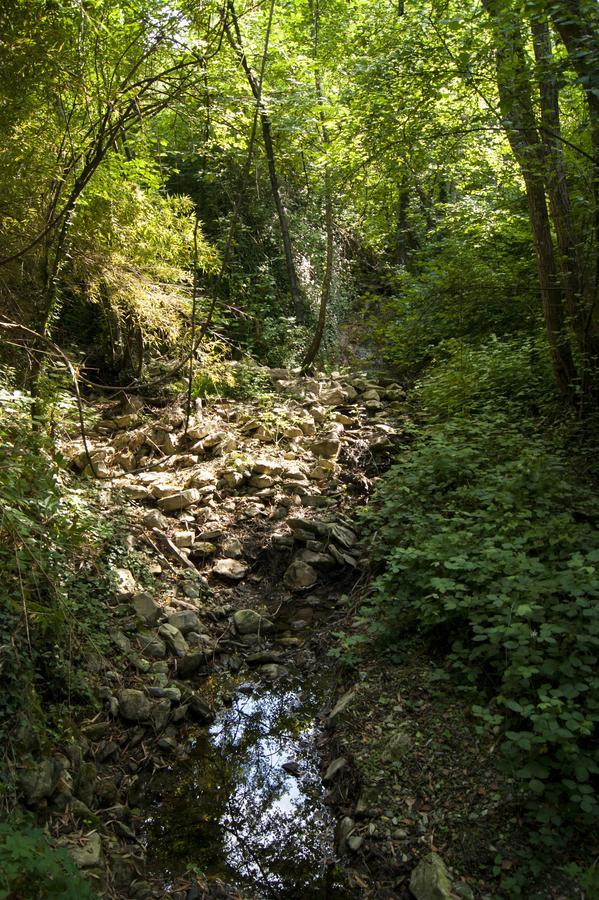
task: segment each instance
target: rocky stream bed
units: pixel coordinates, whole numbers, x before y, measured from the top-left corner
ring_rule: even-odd
[[[56,844],[66,847],[102,897],[128,898],[267,897],[331,897],[367,896],[365,876],[350,875],[351,862],[369,836],[347,758],[334,755],[336,721],[353,699],[328,656],[333,634],[347,618],[364,569],[354,511],[367,496],[403,436],[403,391],[397,384],[374,384],[366,377],[302,378],[286,370],[267,370],[273,388],[266,401],[213,400],[197,407],[185,429],[185,412],[176,404],[157,410],[135,395],[95,404],[100,415],[84,446],[70,441],[61,451],[84,476],[95,470],[106,515],[126,512],[128,545],[144,562],[146,582],[143,586],[130,568],[114,568],[118,587],[110,603],[112,653],[89,652],[86,661],[102,711],[80,721],[78,737],[52,754],[24,761],[18,774],[23,803],[43,813]],[[432,868],[432,882],[446,876]]]

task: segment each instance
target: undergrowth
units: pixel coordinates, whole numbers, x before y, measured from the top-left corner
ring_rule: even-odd
[[[88,882],[81,876],[69,854],[64,850],[51,847],[42,831],[33,827],[21,819],[13,818],[8,822],[0,824],[0,900],[45,900],[50,897],[59,900],[91,900],[95,895]]]
[[[563,840],[569,830],[596,823],[599,813],[596,789],[599,760],[597,733],[599,722],[599,498],[575,478],[567,456],[536,433],[533,424],[490,409],[475,418],[458,417],[426,429],[411,450],[406,451],[381,482],[370,507],[363,514],[375,576],[371,592],[359,615],[363,638],[397,645],[407,634],[417,634],[443,654],[457,681],[479,695],[473,711],[481,724],[499,735],[503,763],[519,784],[544,842]]]
[[[0,671],[3,687],[0,697],[0,737],[6,753],[33,749],[46,739],[48,729],[59,730],[66,723],[71,707],[90,698],[83,660],[88,651],[104,649],[106,594],[111,587],[99,561],[112,534],[113,524],[100,516],[88,491],[74,486],[44,424],[30,425],[30,400],[6,385],[0,392],[0,570]],[[3,769],[2,790],[7,791],[7,768]]]

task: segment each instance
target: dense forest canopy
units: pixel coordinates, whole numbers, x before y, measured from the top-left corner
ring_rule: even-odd
[[[71,688],[71,671],[95,631],[109,628],[100,598],[123,531],[96,507],[111,471],[88,443],[90,429],[113,401],[129,424],[171,405],[180,411],[183,445],[196,412],[230,402],[262,404],[264,435],[278,414],[271,380],[279,369],[290,379],[359,377],[356,384],[334,383],[330,396],[355,397],[375,419],[390,404],[403,437],[395,459],[338,490],[358,514],[368,574],[334,651],[351,672],[365,659],[396,660],[413,641],[453,685],[510,777],[506,810],[516,803],[521,857],[535,847],[520,875],[496,862],[499,896],[566,896],[537,890],[539,874],[554,852],[592,898],[598,875],[576,848],[597,822],[599,679],[597,443],[599,340],[599,5],[594,0],[18,0],[5,0],[0,11],[0,557],[5,576],[0,591],[0,670],[6,681],[0,736],[22,735],[15,723],[32,721],[47,741],[69,729],[71,706],[90,702],[91,688]],[[120,445],[123,472],[143,471],[175,454],[176,438],[150,450]],[[353,413],[336,400],[307,429],[353,427]],[[1,775],[8,814],[18,798],[10,773]],[[13,858],[0,822],[0,896],[3,859]],[[297,422],[285,419],[286,440],[304,439]],[[246,478],[235,469],[223,495]],[[66,450],[81,438],[78,461]],[[27,835],[30,858],[40,835]]]
[[[405,373],[418,372],[445,340],[536,332],[541,321],[559,391],[573,399],[590,396],[596,348],[597,240],[597,11],[595,2],[531,3],[392,3],[219,4],[12,3],[4,9],[2,54],[2,296],[6,314],[42,334],[63,334],[84,355],[93,344],[96,366],[142,373],[145,346],[175,341],[189,313],[192,270],[196,270],[203,333],[225,335],[237,346],[299,362],[308,349],[322,303],[321,329],[331,350],[336,326],[356,303],[381,339],[381,352]]]

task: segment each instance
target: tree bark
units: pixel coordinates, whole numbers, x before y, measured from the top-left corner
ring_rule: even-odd
[[[585,295],[585,274],[581,256],[581,249],[584,242],[582,236],[578,234],[572,216],[567,172],[564,164],[559,103],[559,90],[553,64],[551,37],[547,18],[541,13],[531,15],[531,28],[537,70],[541,115],[541,137],[545,155],[547,186],[551,214],[557,242],[557,257],[567,310],[581,356],[582,394],[589,395],[592,386],[588,378],[599,357],[599,342],[589,312],[592,306],[592,299]],[[590,294],[594,286],[590,284]]]
[[[571,67],[578,77],[585,95],[588,111],[593,162],[592,179],[592,188],[594,207],[591,233],[592,247],[588,255],[591,260],[590,283],[586,292],[586,353],[590,357],[589,366],[597,367],[599,348],[599,336],[595,322],[597,304],[599,300],[599,6],[595,0],[554,0],[549,6],[553,23],[566,49]]]
[[[520,20],[512,5],[504,0],[483,0],[483,5],[490,17],[495,43],[497,81],[504,129],[523,176],[525,184],[533,241],[535,249],[546,332],[552,360],[555,379],[561,394],[572,401],[577,374],[566,329],[563,291],[557,271],[545,190],[545,152],[537,129],[531,95],[530,76],[527,68],[524,41]]]

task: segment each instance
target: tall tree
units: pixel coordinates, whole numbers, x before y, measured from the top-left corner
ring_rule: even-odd
[[[500,0],[483,0],[483,5],[490,17],[495,47],[496,73],[502,119],[510,144],[520,167],[525,184],[532,232],[537,257],[540,287],[547,335],[557,385],[564,396],[572,398],[577,374],[567,333],[563,291],[558,274],[546,196],[545,174],[546,170],[545,146],[537,126],[532,95],[532,80],[527,61],[522,21],[516,3]]]
[[[260,120],[272,194],[280,226],[290,292],[294,314],[298,322],[303,322],[305,317],[304,306],[295,264],[287,212],[281,194],[270,117],[261,92],[258,79],[251,67],[246,55],[238,19],[233,0],[228,0],[224,26],[228,40],[237,55],[259,109]]]

